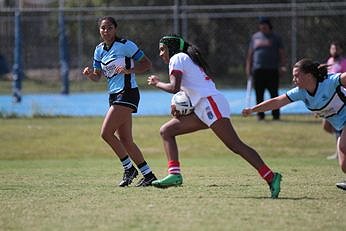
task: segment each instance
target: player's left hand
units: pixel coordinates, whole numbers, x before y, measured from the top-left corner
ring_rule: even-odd
[[[120,73],[127,74],[131,74],[131,69],[127,69],[123,66],[118,66],[115,68],[115,72],[119,74]]]
[[[159,81],[160,81],[159,77],[155,75],[150,75],[152,76],[149,76],[147,80],[149,86],[150,85],[156,86]]]
[[[177,111],[175,105],[171,105],[171,115],[178,118],[179,117],[181,116],[179,111]]]

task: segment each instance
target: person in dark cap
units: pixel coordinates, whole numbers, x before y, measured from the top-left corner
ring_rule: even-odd
[[[246,60],[246,73],[248,78],[252,78],[256,95],[256,104],[263,102],[265,90],[268,90],[271,98],[278,96],[279,82],[279,77],[286,72],[286,57],[283,44],[280,36],[273,32],[273,27],[269,18],[262,16],[264,17],[259,17],[258,22],[259,31],[253,34],[250,42]],[[280,120],[280,110],[278,109],[272,111],[273,120]],[[264,120],[266,115],[262,112],[258,112],[257,115],[258,120]]]

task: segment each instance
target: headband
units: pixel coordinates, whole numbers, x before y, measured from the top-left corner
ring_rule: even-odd
[[[183,39],[183,38],[176,36],[165,36],[160,39],[159,43],[162,44],[166,45],[168,48],[169,53],[169,57],[171,57],[175,54],[180,52],[184,50],[185,42]]]

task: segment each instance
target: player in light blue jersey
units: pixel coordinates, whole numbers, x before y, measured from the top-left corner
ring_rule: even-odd
[[[151,61],[147,58],[142,50],[133,42],[129,40],[119,38],[116,34],[117,24],[114,18],[110,17],[104,17],[99,20],[99,32],[103,41],[95,48],[93,65],[93,69],[89,67],[84,67],[83,74],[93,81],[98,81],[103,74],[107,79],[108,84],[109,102],[110,107],[104,119],[101,131],[101,136],[111,147],[122,163],[124,170],[123,178],[119,184],[120,187],[128,186],[138,174],[137,170],[133,165],[132,160],[144,176],[135,186],[150,186],[152,181],[157,179],[146,162],[141,151],[133,141],[132,132],[132,114],[137,112],[140,96],[135,77],[135,73],[143,73],[151,68]]]
[[[339,164],[343,172],[346,173],[346,132],[344,128],[346,124],[346,109],[345,105],[346,99],[346,72],[343,73],[327,74],[327,65],[321,65],[308,59],[302,59],[295,64],[293,68],[293,83],[297,86],[287,92],[287,93],[272,99],[265,101],[250,108],[245,108],[242,112],[243,116],[247,116],[254,112],[264,112],[270,110],[277,109],[295,101],[303,101],[306,107],[315,114],[327,120],[340,135],[337,142],[337,147]],[[337,187],[346,190],[346,181],[335,184]]]

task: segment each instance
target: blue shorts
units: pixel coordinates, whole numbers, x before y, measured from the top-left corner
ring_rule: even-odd
[[[138,109],[139,99],[140,101],[140,96],[138,88],[132,88],[124,90],[123,90],[117,93],[110,94],[109,97],[109,104],[110,106],[115,105],[119,105],[131,108],[134,111],[131,113],[136,113]]]

